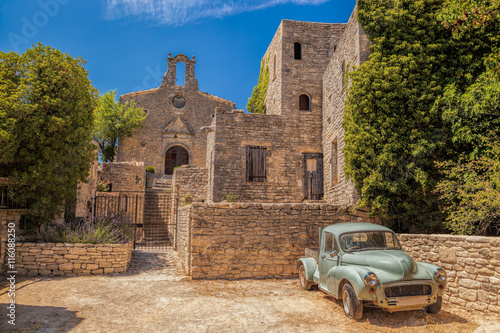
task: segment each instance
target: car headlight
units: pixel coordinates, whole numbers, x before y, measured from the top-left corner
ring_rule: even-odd
[[[377,284],[378,280],[377,276],[373,273],[372,272],[367,272],[364,278],[364,281],[365,285],[369,287],[373,287]]]
[[[437,282],[442,282],[446,281],[447,276],[445,271],[443,269],[439,268],[434,272],[434,276]]]

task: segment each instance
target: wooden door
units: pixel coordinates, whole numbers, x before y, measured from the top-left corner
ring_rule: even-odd
[[[323,157],[321,153],[303,153],[303,191],[304,199],[311,200],[322,200],[324,195],[323,184]]]
[[[169,148],[165,156],[165,174],[172,175],[174,168],[182,165],[189,164],[189,155],[187,151],[183,148],[179,146],[176,146]]]

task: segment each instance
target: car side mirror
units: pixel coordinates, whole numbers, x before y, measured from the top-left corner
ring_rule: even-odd
[[[335,249],[334,251],[330,253],[330,257],[332,258],[337,255],[337,251]]]

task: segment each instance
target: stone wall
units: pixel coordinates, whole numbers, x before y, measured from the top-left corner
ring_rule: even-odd
[[[101,180],[108,180],[112,183],[112,192],[125,191],[144,191],[145,183],[145,171],[146,169],[143,162],[107,162],[102,164],[102,170],[99,176]]]
[[[356,10],[354,10],[347,24],[343,35],[327,67],[323,77],[323,134],[324,180],[325,200],[334,204],[350,205],[357,201],[359,197],[352,183],[344,175],[344,159],[343,150],[345,146],[344,139],[344,131],[342,124],[344,117],[344,105],[348,88],[345,82],[345,74],[367,60],[370,52],[370,41],[360,24],[356,19]]]
[[[25,276],[50,275],[59,276],[99,275],[101,274],[122,273],[126,271],[130,263],[133,244],[80,244],[58,243],[16,243],[16,270],[18,275]],[[7,263],[7,257],[4,262]]]
[[[16,227],[15,236],[20,234],[19,226],[20,228],[19,223],[21,216],[29,213],[29,209],[0,209],[0,262],[3,262],[3,258],[6,256],[8,231],[8,223],[14,223]],[[0,273],[6,272],[4,265],[0,265]]]
[[[207,191],[207,168],[199,168],[192,165],[185,165],[175,170],[172,182],[173,196],[183,202],[185,195],[191,195],[192,201],[201,202],[206,201]]]
[[[255,114],[246,114],[239,110],[231,112],[217,112],[214,124],[214,133],[209,133],[209,138],[214,135],[210,142],[209,151],[213,151],[213,166],[209,168],[209,187],[213,192],[207,196],[215,202],[224,200],[227,194],[230,193],[237,196],[237,201],[268,202],[300,202],[305,198],[303,188],[303,153],[322,153],[320,138],[309,126],[313,119],[311,114],[305,115],[303,119],[296,119],[281,115]],[[246,182],[246,152],[247,146],[257,146],[266,148],[266,182]]]
[[[405,251],[417,261],[432,263],[441,267],[447,272],[448,278],[447,290],[443,298],[446,302],[457,305],[466,309],[487,312],[500,313],[500,237],[483,237],[444,235],[426,235],[400,234],[399,238]]]
[[[349,214],[346,208],[327,204],[266,204],[244,203],[195,203],[180,209],[178,224],[179,251],[183,251],[180,257],[188,269],[187,273],[195,279],[214,278],[246,278],[283,277],[296,275],[296,260],[303,256],[306,246],[317,246],[318,228],[336,223],[349,221],[364,222],[374,222],[373,218],[362,212]]]
[[[131,93],[120,96],[120,100],[124,102],[135,101],[139,107],[143,107],[147,112],[147,116],[142,128],[136,129],[132,137],[121,139],[119,152],[117,157],[118,161],[142,161],[147,166],[152,165],[155,169],[156,175],[165,175],[165,157],[167,150],[174,146],[178,146],[186,149],[189,155],[189,163],[199,167],[204,167],[206,162],[206,134],[199,130],[204,126],[210,125],[216,108],[219,107],[230,110],[234,107],[234,103],[224,99],[199,91],[194,71],[195,67],[195,58],[189,59],[186,55],[181,54],[174,57],[168,56],[168,69],[159,88]],[[186,64],[185,83],[176,82],[176,70],[177,64],[182,61]],[[180,108],[173,106],[173,98],[178,96],[184,98],[186,104]]]
[[[177,220],[176,241],[175,247],[182,265],[183,269],[186,274],[190,272],[191,256],[191,223],[190,216],[192,204],[185,206],[178,206]]]

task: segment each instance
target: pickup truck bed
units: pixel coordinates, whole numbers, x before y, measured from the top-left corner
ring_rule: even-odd
[[[319,248],[317,247],[313,247],[315,248],[306,248],[305,251],[305,257],[309,257],[313,258],[316,262],[318,265],[319,252]]]

